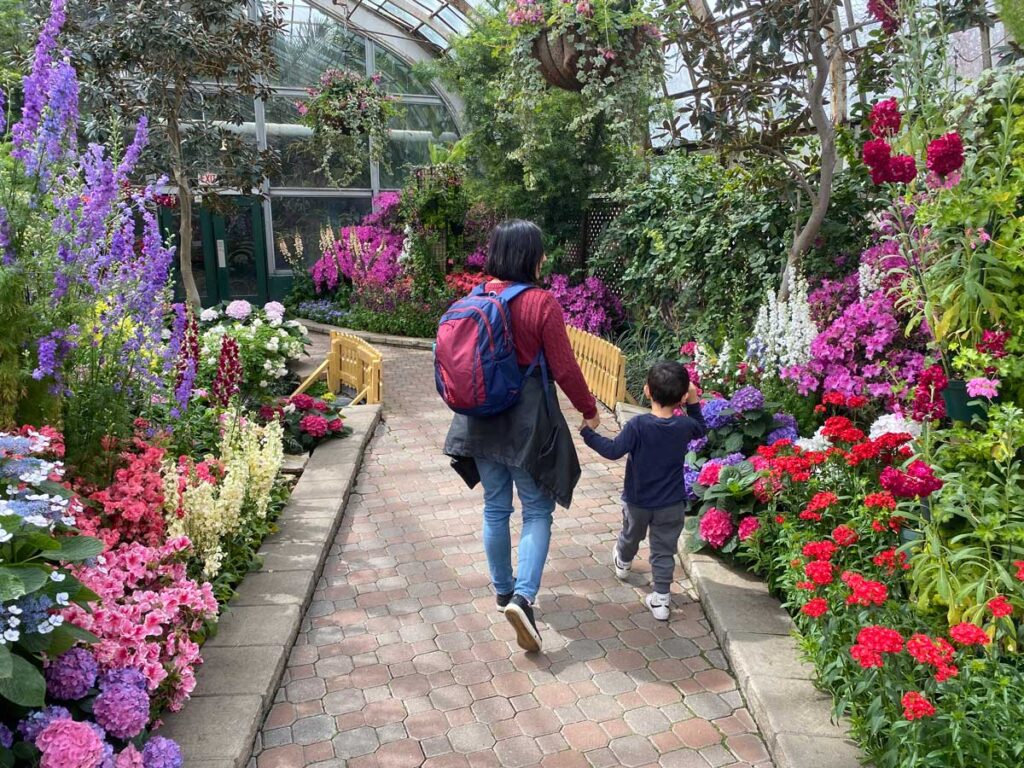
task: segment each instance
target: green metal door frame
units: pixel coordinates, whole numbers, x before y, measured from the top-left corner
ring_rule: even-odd
[[[216,280],[218,292],[222,301],[236,299],[244,299],[262,304],[268,301],[268,283],[266,241],[263,214],[263,207],[259,198],[241,197],[234,201],[239,211],[244,211],[248,208],[252,230],[253,256],[256,279],[256,294],[238,296],[232,295],[230,284],[230,276],[226,261],[228,246],[226,239],[227,228],[224,214],[210,214],[211,224],[210,232],[211,242],[211,253],[215,253]]]
[[[220,281],[211,278],[217,274],[217,264],[214,251],[213,216],[206,208],[200,206],[193,209],[193,215],[198,214],[203,248],[203,260],[206,277],[205,292],[201,297],[204,307],[213,306],[221,302]],[[177,242],[180,232],[176,225],[180,223],[180,215],[177,209],[160,208],[159,221],[166,242]],[[184,296],[180,286],[180,262],[176,250],[175,262],[172,266],[174,283],[174,296],[176,301],[184,301]]]

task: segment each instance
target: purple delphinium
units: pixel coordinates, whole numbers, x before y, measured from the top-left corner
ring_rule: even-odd
[[[165,737],[155,736],[147,742],[143,750],[143,763],[146,768],[182,768],[183,762],[180,748],[177,743]]]
[[[736,412],[741,413],[762,408],[765,403],[764,396],[758,388],[751,385],[748,385],[736,391],[730,401],[731,408]]]
[[[0,205],[0,265],[9,266],[14,263],[14,254],[12,250],[11,232],[7,209]],[[2,114],[2,104],[0,104],[0,114]]]
[[[96,698],[93,705],[93,713],[97,721],[108,733],[122,740],[132,739],[144,730],[149,721],[150,701],[148,693],[134,684],[109,684]]]
[[[98,666],[92,654],[84,648],[73,648],[48,664],[45,670],[47,689],[51,696],[59,700],[72,701],[85,697],[96,682],[98,671]]]
[[[731,408],[729,401],[721,398],[714,398],[702,402],[702,412],[708,429],[720,429],[728,424],[732,421],[733,417],[732,413],[724,413]]]
[[[72,719],[70,711],[61,706],[49,706],[30,714],[18,723],[17,729],[24,740],[33,743],[39,734],[54,721],[68,719]]]
[[[48,101],[48,94],[58,37],[66,19],[65,12],[66,0],[51,0],[49,17],[41,29],[35,50],[31,72],[23,81],[23,95],[22,118],[11,128],[15,148],[11,155],[25,162],[30,158],[30,148],[35,145],[37,133]]]

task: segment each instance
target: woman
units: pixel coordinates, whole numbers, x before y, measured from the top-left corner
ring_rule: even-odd
[[[516,220],[501,224],[491,233],[485,270],[495,278],[485,289],[497,293],[519,282],[535,286],[510,301],[513,339],[519,364],[524,373],[540,355],[541,362],[526,381],[519,401],[510,409],[493,417],[479,418],[455,415],[443,450],[471,488],[481,481],[484,492],[484,545],[498,606],[515,630],[520,648],[538,653],[542,646],[533,609],[549,547],[552,516],[556,502],[568,508],[581,470],[568,426],[560,411],[553,385],[548,380],[549,371],[592,429],[600,425],[596,403],[577,364],[567,335],[562,309],[552,294],[538,285],[545,258],[541,230],[531,222]],[[510,530],[514,485],[522,505],[523,523],[518,552],[518,576],[513,578]]]

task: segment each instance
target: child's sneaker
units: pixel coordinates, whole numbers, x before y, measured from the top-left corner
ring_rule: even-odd
[[[620,560],[618,553],[617,546],[613,547],[613,564],[617,578],[621,580],[625,580],[627,579],[631,569],[631,562],[624,562]]]
[[[654,618],[660,621],[668,621],[670,617],[670,607],[671,599],[670,594],[664,593],[652,592],[645,598],[645,603],[651,611]]]

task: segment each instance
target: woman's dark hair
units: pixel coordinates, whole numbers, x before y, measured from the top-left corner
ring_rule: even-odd
[[[496,279],[503,281],[533,284],[537,282],[537,270],[544,253],[542,230],[534,223],[523,220],[510,220],[500,224],[492,231],[489,242],[485,267],[485,271]]]
[[[647,382],[651,400],[661,406],[670,407],[679,405],[689,390],[690,378],[687,368],[681,363],[669,361],[662,361],[654,364],[648,373]]]

